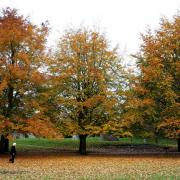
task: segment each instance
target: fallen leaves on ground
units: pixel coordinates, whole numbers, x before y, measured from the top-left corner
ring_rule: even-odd
[[[180,160],[179,156],[171,157],[156,157],[124,156],[104,156],[90,155],[86,156],[72,155],[60,155],[56,154],[58,155],[42,156],[35,155],[21,156],[17,157],[14,164],[8,162],[8,157],[6,156],[0,157],[0,179],[6,180],[11,179],[39,179],[39,180],[43,179],[47,180],[48,179],[72,180],[81,179],[89,179],[87,180],[100,179],[105,180],[122,179],[180,179]]]

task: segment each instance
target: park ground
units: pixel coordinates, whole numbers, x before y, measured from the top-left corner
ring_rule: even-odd
[[[147,142],[144,146],[137,144],[140,140],[136,139],[132,145],[133,149],[138,149],[135,147],[141,147],[143,151],[128,151],[127,146],[128,148],[127,139],[123,139],[117,142],[99,142],[99,140],[95,138],[90,138],[87,145],[89,150],[87,156],[81,156],[76,152],[78,144],[78,140],[66,139],[68,140],[55,141],[42,139],[16,140],[18,153],[16,160],[14,164],[8,162],[8,154],[0,155],[0,179],[4,180],[13,179],[23,180],[28,179],[48,180],[52,179],[67,180],[107,180],[132,179],[136,180],[140,179],[161,180],[176,180],[180,179],[180,154],[175,152],[175,144],[171,141],[160,141],[161,146],[153,146],[152,142]],[[170,146],[169,152],[165,152],[163,148],[164,144]],[[115,153],[118,148],[125,151],[118,151]],[[149,152],[155,148],[156,148],[156,151]]]

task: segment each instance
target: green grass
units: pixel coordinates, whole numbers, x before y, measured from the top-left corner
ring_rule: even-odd
[[[119,141],[123,143],[127,143],[132,144],[130,143],[135,144],[153,144],[163,146],[176,146],[176,140],[173,139],[161,138],[158,139],[158,143],[156,143],[155,139],[146,139],[146,142],[144,142],[144,139],[139,137],[134,137],[132,138],[120,138]]]
[[[52,140],[40,138],[20,138],[22,139],[17,139],[15,140],[17,144],[18,149],[45,149],[52,148],[69,149],[76,149],[78,146],[78,140],[73,140],[69,138],[64,139],[60,140]]]
[[[52,140],[40,138],[21,138],[15,140],[17,144],[18,149],[32,149],[36,148],[41,149],[55,148],[62,149],[66,149],[73,150],[78,149],[79,141],[78,139],[64,138],[66,139],[58,140]],[[156,145],[165,146],[175,147],[176,145],[176,141],[171,139],[159,139],[158,145],[155,142],[153,139],[149,139],[144,143],[144,140],[141,138],[135,137],[131,139],[132,138],[120,138],[119,141],[104,141],[99,137],[88,137],[87,140],[87,148],[98,148],[110,146],[119,146],[125,144],[156,144]]]

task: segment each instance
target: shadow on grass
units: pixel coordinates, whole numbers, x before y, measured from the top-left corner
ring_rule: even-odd
[[[88,156],[92,155],[105,156],[139,156],[137,157],[143,156],[141,157],[148,156],[180,156],[180,152],[177,152],[177,149],[173,147],[168,147],[168,149],[158,145],[146,144],[132,144],[134,145],[128,144],[114,144],[110,145],[101,147],[88,147],[87,150],[87,154]],[[35,146],[33,150],[33,146],[32,145],[30,149],[27,148],[29,147],[19,149],[18,151],[18,155],[23,156],[39,155],[48,156],[58,155],[59,156],[64,155],[75,156],[79,156],[78,149],[69,149],[68,147],[63,149],[61,147],[51,148],[53,147],[36,148],[39,146]]]
[[[180,153],[176,152],[154,152],[140,153],[134,152],[136,153],[131,153],[123,152],[125,153],[119,152],[121,153],[113,152],[100,152],[88,150],[86,155],[81,155],[77,152],[79,151],[72,150],[62,151],[55,150],[49,151],[44,151],[40,150],[42,151],[22,151],[18,152],[17,160],[19,158],[32,158],[32,157],[36,158],[43,157],[41,158],[56,157],[95,157],[99,158],[104,157],[109,157],[107,158],[115,157],[130,158],[130,157],[134,158],[138,157],[139,158],[176,158],[180,158]]]

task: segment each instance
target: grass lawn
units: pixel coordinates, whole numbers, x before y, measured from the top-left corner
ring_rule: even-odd
[[[22,150],[31,149],[45,149],[52,148],[65,149],[74,150],[78,149],[79,141],[78,139],[67,138],[60,140],[51,140],[39,138],[19,138],[21,139],[16,139],[18,149],[24,149]],[[120,138],[119,141],[104,141],[99,137],[91,137],[87,138],[87,149],[100,148],[102,147],[115,146],[126,144],[144,144],[144,142],[142,138]],[[171,139],[159,139],[158,145],[161,146],[165,146],[176,147],[176,141]],[[146,144],[155,144],[155,141],[151,139],[150,139],[146,141]]]
[[[10,179],[15,180],[15,179],[22,180],[32,180],[30,179],[39,180],[48,180],[52,179],[63,180],[113,180],[121,180],[119,179],[127,180],[131,179],[138,180],[142,179],[155,180],[176,180],[180,179],[180,158],[172,157],[142,157],[131,156],[127,157],[119,156],[101,156],[87,155],[89,156],[67,155],[69,156],[61,155],[46,156],[38,155],[30,156],[23,156],[17,157],[14,164],[8,163],[8,157],[6,156],[0,157],[0,179],[6,180]]]

